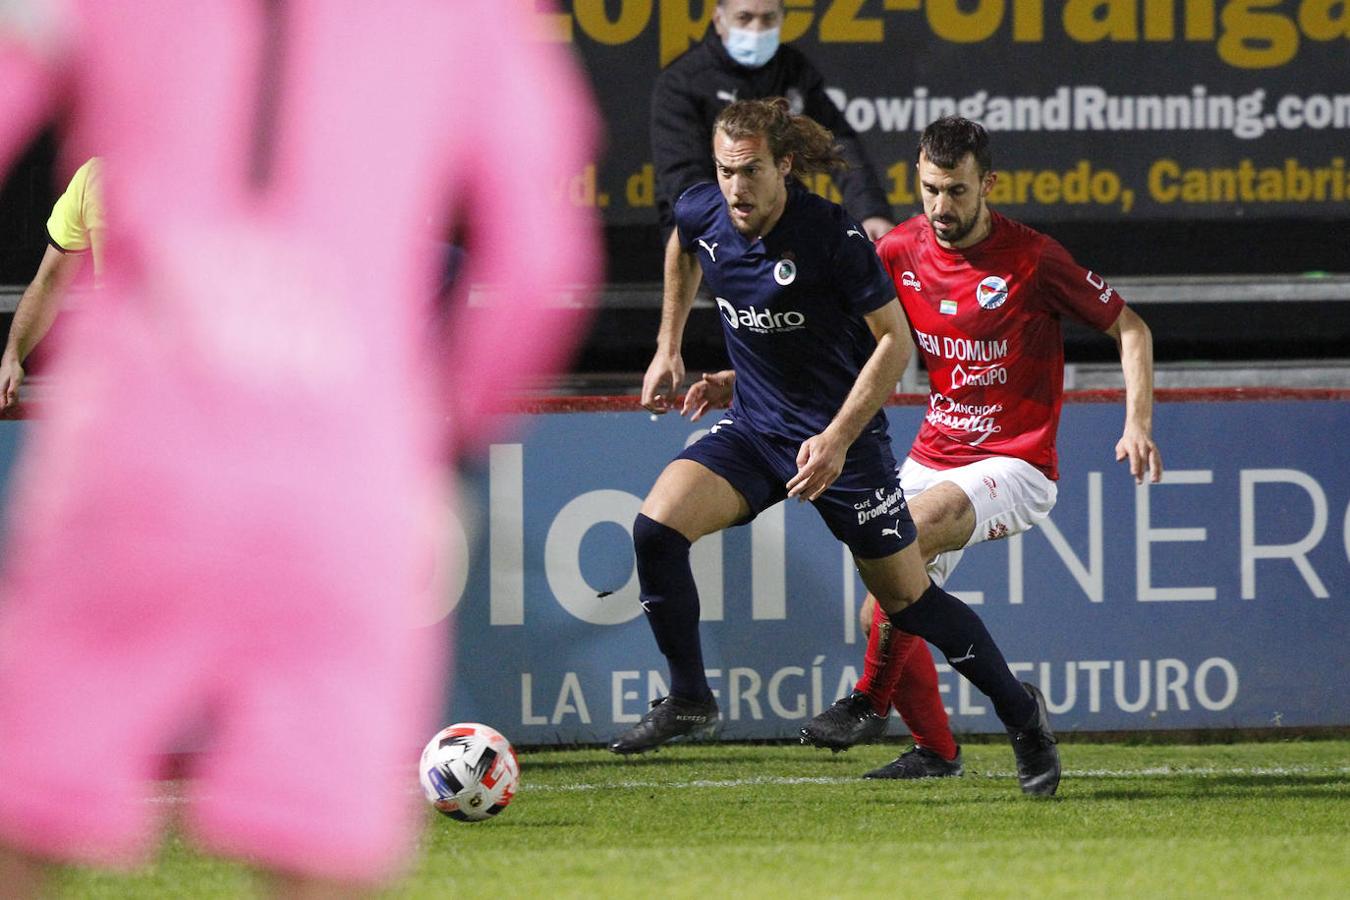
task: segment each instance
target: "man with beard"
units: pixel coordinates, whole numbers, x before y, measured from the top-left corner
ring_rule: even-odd
[[[987,131],[977,123],[953,115],[930,124],[922,134],[917,155],[917,177],[924,203],[924,216],[911,218],[878,242],[877,251],[893,282],[930,376],[930,397],[926,418],[899,474],[919,533],[920,551],[936,584],[943,584],[966,547],[1026,531],[1047,517],[1056,500],[1057,458],[1055,439],[1061,410],[1064,357],[1060,324],[1065,315],[1107,334],[1118,344],[1125,385],[1125,423],[1114,458],[1127,461],[1137,483],[1161,480],[1162,459],[1151,435],[1153,391],[1152,339],[1147,325],[1100,276],[1079,266],[1058,242],[990,209],[985,201],[995,182]],[[842,699],[802,728],[802,741],[838,749],[882,733],[892,701],[908,721],[914,705],[936,694],[936,671],[920,640],[891,626],[870,595],[861,610],[864,628],[871,626],[864,674],[850,697]],[[866,777],[899,778],[960,774],[959,753],[939,701],[936,709],[918,710],[927,727],[908,752]]]

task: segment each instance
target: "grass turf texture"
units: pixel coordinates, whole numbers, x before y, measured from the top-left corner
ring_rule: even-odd
[[[837,755],[797,746],[687,744],[625,761],[598,749],[522,752],[522,788],[510,807],[495,821],[459,824],[430,811],[414,869],[390,897],[585,897],[1118,896],[1346,896],[1350,884],[1350,740],[1197,745],[1062,744],[1066,775],[1054,800],[1034,800],[1020,795],[1006,744],[967,745],[964,778],[909,782],[866,782],[856,777],[905,749],[889,741]],[[251,893],[250,875],[243,867],[209,859],[170,839],[154,868],[128,876],[65,869],[56,884],[58,897],[236,897]]]

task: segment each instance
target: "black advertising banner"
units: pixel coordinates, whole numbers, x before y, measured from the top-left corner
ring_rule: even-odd
[[[954,112],[982,122],[992,133],[997,182],[991,201],[1007,214],[1039,221],[1276,218],[1345,219],[1350,206],[1350,0],[787,0],[782,36],[803,51],[823,73],[832,97],[863,140],[899,218],[920,208],[912,173],[915,143],[925,123]],[[651,86],[661,68],[703,37],[716,0],[572,0],[538,16],[550,38],[572,44],[590,74],[608,131],[606,155],[563,187],[573,202],[598,205],[610,225],[655,222],[648,122]]]

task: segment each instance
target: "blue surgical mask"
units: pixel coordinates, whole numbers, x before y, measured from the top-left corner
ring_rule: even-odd
[[[759,68],[767,64],[777,51],[780,41],[780,27],[759,31],[736,28],[728,28],[728,34],[724,44],[729,55],[736,63],[749,68]]]

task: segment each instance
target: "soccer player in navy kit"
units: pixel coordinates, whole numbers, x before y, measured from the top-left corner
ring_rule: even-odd
[[[664,309],[655,356],[644,378],[642,405],[656,414],[668,411],[686,375],[679,349],[688,313],[702,276],[716,298],[731,360],[738,373],[731,410],[711,432],[667,465],[645,500],[633,528],[642,604],[659,647],[670,665],[670,693],[609,746],[616,754],[638,753],[712,724],[719,712],[704,674],[698,628],[699,604],[688,556],[696,539],[747,521],[787,496],[812,501],[834,535],[849,546],[865,584],[895,625],[938,646],[959,671],[986,694],[1012,737],[1022,788],[1027,794],[1053,794],[1061,770],[1043,699],[1034,687],[1018,683],[978,616],[928,578],[901,490],[882,409],[912,352],[907,322],[867,235],[839,206],[809,193],[796,179],[837,163],[831,134],[806,117],[791,115],[785,99],[731,103],[715,123],[712,149],[719,183],[690,187],[676,203],[676,228],[666,249]]]

